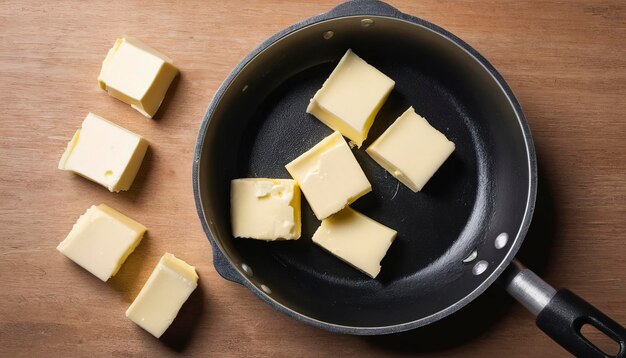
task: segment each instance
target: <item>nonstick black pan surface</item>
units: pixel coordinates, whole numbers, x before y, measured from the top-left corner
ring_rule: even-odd
[[[496,70],[472,48],[448,32],[422,20],[401,13],[385,4],[370,1],[347,3],[326,14],[308,20],[274,36],[249,55],[226,80],[211,103],[200,131],[194,166],[194,190],[201,220],[214,248],[214,264],[223,277],[244,284],[273,307],[297,319],[328,330],[358,334],[390,333],[423,326],[454,312],[482,293],[509,265],[522,242],[531,219],[537,185],[535,156],[530,132],[517,100]],[[399,232],[382,263],[381,274],[373,280],[313,244],[310,238],[320,224],[304,199],[302,205],[302,236],[298,241],[266,242],[233,238],[230,229],[229,204],[229,180],[247,177],[290,178],[284,166],[333,131],[305,111],[310,100],[348,48],[396,81],[396,86],[379,113],[363,147],[352,151],[372,184],[373,191],[353,203],[354,208]],[[413,193],[373,161],[364,151],[409,105],[457,145],[454,152],[420,193]]]

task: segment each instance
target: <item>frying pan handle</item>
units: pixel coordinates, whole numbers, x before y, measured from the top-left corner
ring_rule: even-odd
[[[580,357],[626,357],[626,329],[593,306],[567,289],[556,290],[516,260],[515,259],[505,278],[507,291],[536,316],[536,323],[538,327],[554,340],[571,353]],[[583,336],[581,329],[584,324],[589,324],[619,344],[620,350],[616,355],[608,355]]]
[[[350,0],[335,7],[328,12],[324,14],[331,18],[343,16],[364,15],[362,14],[371,15],[375,15],[395,17],[402,17],[404,14],[392,6],[383,2],[375,0]]]
[[[225,279],[239,284],[244,285],[244,281],[241,275],[232,265],[229,261],[224,255],[219,248],[218,248],[211,242],[213,249],[213,264],[217,272],[221,276]]]

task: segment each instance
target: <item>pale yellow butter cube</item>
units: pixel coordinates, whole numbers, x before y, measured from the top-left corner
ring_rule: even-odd
[[[360,197],[372,190],[371,185],[342,135],[337,131],[325,138],[308,151],[304,153],[285,166],[292,177],[296,180],[317,218],[321,220],[339,211]]]
[[[449,140],[440,132],[429,124],[426,119],[420,116],[410,106],[372,145],[367,148],[366,152],[380,165],[414,192],[420,191],[423,187],[455,149],[455,144]]]
[[[112,192],[116,192],[129,189],[136,176],[148,147],[148,142],[140,136],[100,117],[90,112],[82,123],[81,129],[77,130],[62,156],[57,168],[73,172],[102,185]]]
[[[193,266],[169,253],[165,253],[142,288],[138,295],[126,311],[126,316],[135,323],[153,335],[158,338],[167,330],[177,315],[180,309],[197,286],[198,276]]]
[[[171,83],[179,71],[173,64],[171,59],[137,40],[129,37],[124,37],[116,41],[113,47],[109,51],[103,63],[98,80],[100,87],[114,97],[126,103],[147,117],[152,118],[159,108]]]
[[[247,178],[245,179],[236,179],[231,181],[231,219],[233,236],[263,240],[275,240],[279,239],[292,240],[299,239],[301,232],[300,207],[300,191],[296,181],[288,179]]]
[[[106,281],[117,273],[123,263],[139,244],[146,231],[146,227],[104,204],[91,207],[79,218],[66,238],[57,246],[57,250],[76,263],[103,281]]]
[[[311,240],[342,260],[373,278],[377,276],[381,269],[380,263],[396,237],[397,232],[348,207],[324,220],[314,234]]]
[[[332,129],[340,132],[360,147],[367,137],[370,128],[378,112],[394,87],[395,82],[377,69],[369,64],[352,52],[348,50],[321,88],[311,100],[306,112],[312,114]]]

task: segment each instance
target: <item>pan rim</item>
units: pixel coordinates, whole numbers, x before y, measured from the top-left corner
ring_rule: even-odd
[[[395,333],[413,329],[427,325],[454,313],[471,302],[492,285],[512,261],[522,244],[531,222],[534,210],[537,190],[537,168],[535,148],[529,126],[518,101],[511,89],[495,67],[472,47],[453,34],[438,26],[419,18],[398,12],[398,17],[364,12],[366,13],[327,17],[320,15],[291,26],[270,37],[246,56],[231,72],[216,91],[206,111],[199,129],[194,155],[192,175],[194,196],[197,212],[204,231],[214,251],[217,250],[236,275],[232,279],[248,288],[260,299],[280,312],[307,324],[333,332],[361,335],[375,335]],[[208,224],[200,196],[201,191],[199,178],[200,168],[200,155],[203,149],[208,126],[217,107],[223,96],[244,68],[275,43],[287,36],[315,25],[346,18],[361,18],[364,16],[404,22],[408,25],[417,26],[447,40],[471,57],[496,83],[507,99],[517,119],[526,149],[528,169],[528,192],[524,214],[512,244],[508,251],[492,272],[471,292],[453,304],[437,312],[413,321],[382,326],[354,326],[332,323],[310,317],[280,303],[264,292],[234,265],[226,254],[221,242],[215,239],[214,232]]]

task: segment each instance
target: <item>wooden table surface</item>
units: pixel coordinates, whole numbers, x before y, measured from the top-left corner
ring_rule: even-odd
[[[306,326],[274,311],[241,286],[223,280],[211,264],[211,250],[196,215],[191,184],[192,155],[197,131],[206,107],[222,80],[247,53],[270,35],[295,22],[330,9],[338,1],[231,1],[227,2],[107,0],[102,2],[6,0],[0,2],[0,295],[0,356],[147,356],[178,355],[226,357],[235,356],[298,357],[416,355],[453,356],[559,356],[568,355],[535,327],[531,316],[496,286],[461,312],[431,327],[385,337],[361,337],[333,334]],[[574,290],[621,323],[626,325],[626,4],[622,1],[396,1],[391,1],[398,9],[438,24],[466,40],[494,64],[511,85],[523,107],[534,136],[540,167],[540,187],[537,215],[520,256],[554,285]],[[78,176],[57,169],[58,160],[71,136],[89,110],[102,115],[146,137],[152,146],[130,192],[114,194]],[[124,34],[135,36],[174,58],[182,72],[159,119],[150,120],[99,90],[96,81],[101,62],[116,38]],[[101,203],[109,204],[146,225],[150,232],[114,278],[105,284],[54,250],[86,207]],[[167,250],[197,266],[201,283],[172,327],[161,340],[155,339],[125,318],[124,311],[141,288],[158,259]]]

